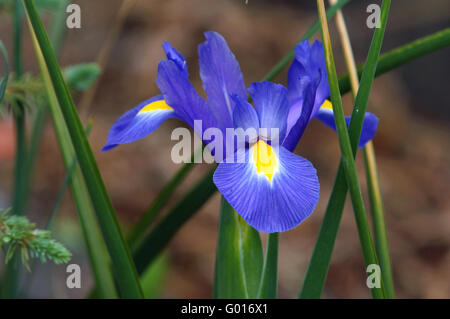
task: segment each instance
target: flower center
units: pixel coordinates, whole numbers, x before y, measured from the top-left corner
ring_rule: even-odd
[[[264,141],[260,139],[253,147],[253,160],[255,164],[258,174],[263,174],[271,181],[276,170],[278,166],[277,160],[275,152],[271,146]]]
[[[322,103],[321,108],[329,110],[331,110],[332,112],[333,108],[332,110],[332,105],[330,101],[328,100],[329,99],[325,100],[323,104]]]
[[[166,100],[157,100],[147,105],[140,110],[138,114],[143,113],[159,110],[174,110],[164,101]]]

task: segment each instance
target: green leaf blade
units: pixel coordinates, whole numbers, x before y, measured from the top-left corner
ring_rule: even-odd
[[[141,274],[148,266],[162,251],[182,226],[196,213],[217,190],[212,180],[213,169],[193,187],[168,213],[142,241],[138,247],[133,250],[133,256],[138,273]]]
[[[337,233],[348,188],[350,189],[355,215],[366,265],[378,263],[372,240],[359,185],[353,161],[356,153],[371,87],[374,77],[386,26],[390,2],[385,0],[382,7],[381,28],[376,29],[369,52],[360,87],[356,98],[348,133],[343,120],[343,116],[339,85],[337,79],[328,32],[324,30],[324,47],[326,54],[327,69],[329,73],[333,107],[337,106],[335,113],[336,126],[340,125],[338,135],[342,151],[342,155],[335,182],[327,207],[324,219],[300,294],[300,298],[320,298],[327,274],[332,251]],[[384,287],[371,289],[374,298],[384,298]]]
[[[354,155],[357,148],[353,148],[352,142],[358,143],[360,134],[352,135],[352,140],[351,142],[345,121],[338,81],[327,23],[325,15],[324,4],[324,0],[317,0],[318,11],[321,19],[322,33],[324,48],[324,52],[333,109],[334,117],[337,129],[339,143],[341,151],[342,161],[351,199],[356,223],[366,266],[373,264],[378,264],[378,262],[373,243],[372,237],[367,218],[363,199],[354,161]],[[373,298],[385,298],[383,284],[381,281],[381,287],[370,288]],[[383,1],[383,9],[389,9],[390,1]],[[358,92],[359,96],[359,91],[366,92],[366,89],[361,86]],[[386,14],[385,10],[382,10],[382,19],[384,14]],[[371,55],[374,50],[370,50],[369,57]],[[359,125],[362,127],[362,123],[352,124]],[[365,114],[361,111],[360,117]],[[375,66],[377,60],[375,58]]]
[[[9,63],[8,54],[6,49],[2,41],[0,39],[0,52],[2,53],[4,60],[4,64],[5,72],[0,83],[0,103],[1,103],[4,97],[6,90],[7,83],[9,78]]]
[[[27,13],[29,21],[30,29],[35,36],[38,44],[39,51],[42,55],[49,73],[50,77],[55,93],[72,141],[86,184],[93,205],[111,257],[113,268],[116,274],[116,279],[122,297],[127,298],[142,298],[143,294],[140,285],[138,276],[129,251],[118,223],[115,213],[103,182],[94,157],[72,99],[65,83],[41,20],[35,6],[33,0],[23,0]]]
[[[258,295],[263,264],[263,258],[262,245],[259,233],[245,222],[222,197],[216,257],[214,289],[213,297],[222,299],[227,298],[256,298]]]
[[[258,298],[265,299],[274,299],[277,297],[278,273],[278,245],[279,233],[272,233],[268,235],[268,241],[266,255],[264,262],[263,270],[262,275],[260,286],[258,294]]]

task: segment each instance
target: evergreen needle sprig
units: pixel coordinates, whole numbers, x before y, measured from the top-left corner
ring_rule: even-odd
[[[17,251],[20,251],[22,263],[28,271],[30,271],[29,262],[30,257],[40,259],[44,264],[48,260],[52,261],[56,264],[68,263],[73,255],[62,244],[52,239],[50,231],[37,229],[35,224],[30,222],[27,218],[22,216],[9,214],[11,209],[0,210],[0,243],[6,254],[5,260],[6,264],[10,261]]]

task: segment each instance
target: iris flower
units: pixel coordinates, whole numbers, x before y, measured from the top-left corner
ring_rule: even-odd
[[[300,79],[306,76],[319,82],[315,95],[314,105],[310,115],[309,122],[315,117],[336,132],[336,127],[331,103],[329,99],[330,95],[326,70],[325,61],[322,44],[317,40],[310,46],[308,40],[304,40],[297,45],[295,49],[295,58],[289,70],[288,77],[288,87],[293,94],[290,101],[291,106],[288,121],[288,127],[294,126],[302,110],[302,98],[295,88],[302,85]],[[366,112],[360,139],[359,146],[361,148],[375,136],[378,124],[378,118],[370,112]],[[296,134],[293,134],[287,143],[291,146],[297,143],[304,131],[299,130]],[[348,127],[351,116],[346,116],[345,120]]]
[[[296,227],[312,213],[319,198],[319,183],[315,169],[309,161],[292,153],[310,120],[315,117],[334,127],[333,113],[327,108],[329,94],[324,58],[320,42],[316,42],[310,47],[307,41],[300,43],[296,49],[296,57],[289,71],[288,88],[267,81],[252,83],[247,91],[238,62],[222,36],[214,32],[205,32],[206,41],[198,47],[200,72],[207,101],[198,94],[190,82],[185,57],[167,42],[162,45],[167,58],[159,62],[156,82],[162,94],[141,103],[120,117],[112,127],[102,151],[110,150],[120,144],[132,142],[142,138],[153,132],[167,118],[178,118],[190,125],[208,147],[218,163],[213,179],[215,184],[226,200],[247,223],[259,231],[270,233],[285,231]],[[219,128],[225,138],[227,129],[240,128],[254,133],[247,136],[244,144],[230,150],[223,148],[222,152],[210,146],[211,139],[206,139],[203,133],[210,128]],[[372,138],[374,133],[364,132],[360,144]],[[193,124],[197,120],[202,120],[202,127]],[[254,106],[248,100],[249,93]],[[224,139],[222,146],[228,144]]]

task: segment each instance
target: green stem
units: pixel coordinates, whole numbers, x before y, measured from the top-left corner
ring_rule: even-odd
[[[181,199],[168,213],[164,218],[145,238],[139,246],[132,252],[138,273],[142,274],[145,270],[162,251],[174,235],[185,222],[200,209],[203,205],[215,192],[216,188],[212,180],[213,169]]]
[[[193,159],[196,153],[193,153],[191,157],[191,161],[182,166],[172,179],[164,187],[158,195],[153,201],[146,211],[140,218],[128,236],[127,240],[132,250],[138,247],[145,235],[149,227],[154,221],[158,214],[170,198],[176,188],[183,180],[188,174],[194,166],[194,162]],[[200,150],[203,151],[203,148]]]
[[[57,57],[58,57],[62,47],[65,33],[66,29],[66,22],[67,16],[66,9],[71,0],[59,0],[58,4],[58,8],[56,10],[52,19],[52,26],[50,34],[50,41],[52,45],[54,51]]]
[[[379,186],[374,147],[372,141],[368,141],[364,147],[364,153],[368,192],[369,191],[372,216],[374,223],[375,248],[380,262],[381,270],[384,280],[386,297],[391,299],[395,297],[389,253],[385,222],[381,196],[381,191]],[[339,33],[347,67],[349,73],[353,97],[355,100],[359,87],[359,82],[357,69],[353,53],[351,42],[342,12],[338,12],[336,18],[336,23]],[[331,4],[336,0],[329,0]]]
[[[35,113],[33,117],[32,123],[30,144],[28,152],[26,167],[27,173],[27,183],[31,184],[33,179],[36,161],[40,145],[41,140],[45,125],[45,121],[47,113],[47,106],[35,105]],[[27,192],[24,194],[28,199],[30,187],[27,187]]]
[[[330,261],[340,222],[348,188],[344,166],[344,159],[341,157],[338,170],[325,213],[324,218],[307,272],[304,280],[302,289],[300,294],[300,298],[320,298],[328,271]],[[371,86],[376,75],[377,63],[386,26],[390,2],[383,2],[381,21],[381,28],[376,29],[365,65],[360,87],[356,97],[351,120],[349,126],[349,133],[351,141],[352,157],[355,157],[363,123]],[[341,92],[350,90],[350,86],[344,86],[341,90]],[[373,247],[368,249],[372,251]]]
[[[21,215],[25,215],[27,206],[27,198],[24,196],[28,187],[27,178],[27,174],[26,163],[27,151],[25,127],[25,110],[22,103],[19,100],[13,114],[15,126],[16,144],[14,183],[12,203],[12,214]],[[22,59],[22,26],[21,21],[22,13],[21,2],[15,1],[13,8],[13,36],[14,66],[15,76],[16,80],[21,78],[23,72]],[[20,259],[18,254],[16,254],[9,262],[5,270],[3,278],[1,294],[2,298],[15,298],[18,292],[18,283],[20,275]]]
[[[318,236],[311,260],[304,280],[300,298],[320,298],[325,282],[344,206],[346,195],[348,190],[343,169],[342,163],[340,163],[321,227]],[[375,70],[372,63],[372,70],[378,76],[403,65],[408,62],[426,55],[450,45],[450,28],[447,28],[399,47],[382,55],[379,59]],[[352,143],[354,154],[356,154],[356,148],[354,143],[359,140],[360,132],[354,124],[358,122],[362,127],[363,119],[361,116],[358,121],[352,116],[349,130],[353,143]],[[350,90],[350,83],[349,76],[345,74],[339,81],[341,94],[344,94]],[[361,70],[366,68],[366,63],[359,68],[361,74]],[[358,115],[355,111],[360,108],[355,108],[354,115]],[[369,76],[370,72],[365,72]]]
[[[87,188],[80,169],[79,165],[76,165],[70,181],[71,191],[77,210],[91,265],[93,273],[98,289],[98,296],[104,298],[116,298],[117,295],[112,273],[110,269],[110,259],[97,222],[89,196]],[[70,139],[70,135],[66,126],[47,70],[42,55],[38,49],[35,36],[33,32],[33,42],[36,48],[35,49],[42,75],[48,99],[48,103],[53,120],[56,135],[63,159],[64,164],[67,172],[70,171],[73,160],[77,156]]]
[[[27,150],[25,128],[25,110],[21,102],[18,102],[18,107],[14,113],[14,117],[16,134],[16,147],[15,178],[12,203],[13,208],[12,213],[22,215],[26,213],[26,201],[23,197],[26,188],[28,187],[26,181],[26,164]],[[20,79],[23,73],[22,56],[22,26],[21,21],[22,13],[21,4],[18,0],[14,2],[13,25],[13,30],[14,36],[13,40],[14,46],[14,67],[16,80]]]
[[[375,241],[375,245],[380,264],[385,285],[386,297],[391,299],[395,298],[395,293],[390,259],[388,242],[381,192],[378,180],[377,168],[374,149],[372,143],[368,143],[363,150],[366,167],[366,172],[369,195],[371,205],[371,209]]]
[[[68,89],[64,81],[62,74],[33,0],[23,0],[28,15],[30,27],[36,38],[39,50],[42,54],[57,99],[70,135],[86,184],[93,205],[111,257],[113,268],[116,273],[116,278],[122,297],[129,298],[142,298],[142,292],[136,270],[132,261],[131,256],[120,229],[116,216],[99,171],[93,154],[88,142],[78,115]]]
[[[341,98],[331,45],[330,37],[325,12],[325,8],[323,0],[317,0],[318,10],[321,19],[322,35],[324,47],[324,51],[330,88],[331,97],[335,122],[337,129],[339,143],[342,155],[342,161],[353,207],[355,218],[360,239],[366,266],[373,264],[379,265],[376,255],[368,222],[356,169],[352,147],[347,129]],[[384,292],[382,287],[375,287],[371,289],[373,298],[384,298]]]
[[[278,280],[277,276],[278,272],[278,251],[279,233],[269,233],[267,241],[266,254],[263,267],[261,281],[258,294],[258,298],[265,299],[275,299],[277,296],[277,290]]]
[[[65,177],[56,197],[56,199],[50,214],[47,222],[46,229],[51,229],[52,226],[57,213],[59,209],[60,205],[68,187],[69,187],[75,171],[77,167],[77,159],[75,154],[72,159],[69,167],[66,173]],[[92,127],[93,122],[89,122],[87,126],[85,131],[87,136],[89,137]]]
[[[263,263],[263,251],[261,239],[259,233],[245,222],[242,218],[229,204],[222,196],[216,255],[214,281],[213,298],[227,299],[230,298],[257,298],[260,291]]]
[[[450,42],[450,28],[444,29],[401,46],[384,54],[379,58],[376,70],[375,77],[381,75],[408,63],[414,60],[449,46]],[[349,74],[346,74],[339,79],[339,85],[342,93],[350,91],[350,78]],[[360,77],[365,66],[363,63],[362,65],[358,66],[358,74]]]

